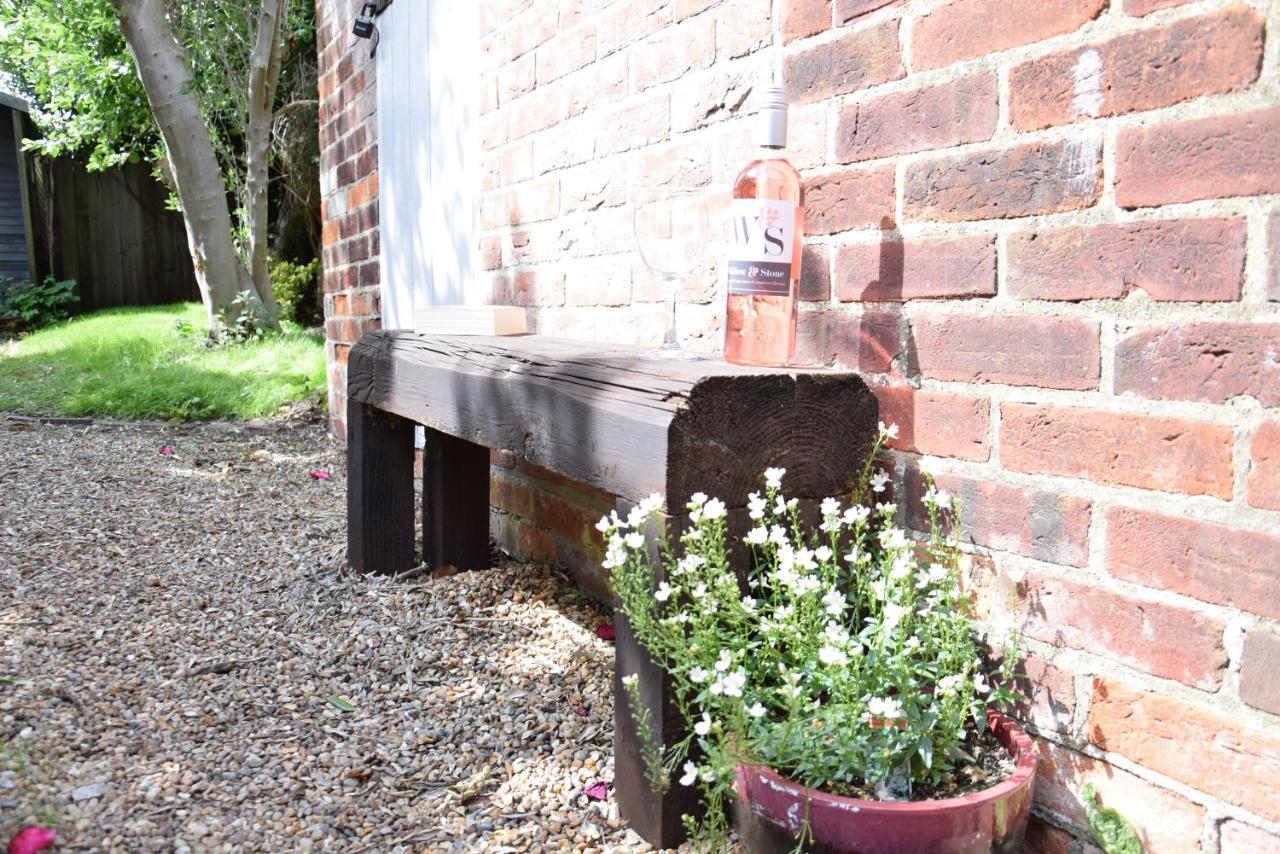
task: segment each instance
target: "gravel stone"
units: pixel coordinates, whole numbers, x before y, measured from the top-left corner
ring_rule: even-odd
[[[592,781],[612,781],[612,644],[595,638],[594,627],[610,617],[552,568],[499,560],[492,569],[434,579],[420,567],[394,579],[358,576],[345,565],[345,452],[316,425],[72,426],[0,420],[0,836],[0,841],[29,821],[57,827],[60,850],[181,851],[651,851],[620,819],[612,793],[596,802],[582,793]]]

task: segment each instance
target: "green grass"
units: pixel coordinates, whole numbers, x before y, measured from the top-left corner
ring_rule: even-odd
[[[205,321],[203,308],[197,303],[158,307],[113,309],[88,314],[0,345],[0,411],[32,415],[103,416],[124,419],[245,419],[269,416],[285,405],[318,393],[326,384],[323,339],[291,327],[280,334],[254,341],[210,349],[202,344]],[[194,331],[179,332],[176,321],[186,321]]]

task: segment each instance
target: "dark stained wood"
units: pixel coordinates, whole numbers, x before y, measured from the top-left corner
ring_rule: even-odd
[[[22,280],[30,278],[29,248],[23,189],[21,183],[21,168],[15,134],[14,112],[0,105],[0,279],[13,279]]]
[[[388,574],[406,570],[414,566],[414,492],[413,485],[414,431],[412,422],[355,401],[349,401],[347,411],[348,457],[348,559],[357,571]]]
[[[490,460],[488,448],[429,428],[425,432],[423,463],[423,560],[431,567],[451,565],[463,570],[485,568],[490,564],[489,531],[489,514]]]

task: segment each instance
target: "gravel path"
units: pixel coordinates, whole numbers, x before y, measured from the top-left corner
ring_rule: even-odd
[[[608,617],[547,568],[515,564],[444,578],[370,579],[345,571],[342,451],[315,425],[251,431],[214,425],[188,429],[34,425],[0,421],[0,842],[27,821],[58,828],[60,850],[648,851],[620,822],[613,798],[589,800],[583,789],[612,775],[611,645],[596,638],[593,628]]]

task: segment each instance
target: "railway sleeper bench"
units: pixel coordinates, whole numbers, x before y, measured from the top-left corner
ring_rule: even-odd
[[[823,369],[752,369],[719,362],[646,359],[640,349],[538,337],[423,336],[403,330],[367,333],[350,351],[348,366],[348,547],[350,563],[360,572],[397,573],[415,565],[414,427],[425,427],[422,503],[424,560],[428,565],[481,569],[489,564],[490,449],[507,449],[537,465],[615,494],[620,516],[652,492],[670,497],[665,530],[680,531],[687,497],[700,490],[729,504],[730,531],[741,534],[748,524],[744,503],[767,466],[785,466],[787,494],[809,499],[848,494],[875,438],[877,402],[858,375]],[[616,622],[615,717],[615,791],[623,818],[652,845],[671,848],[683,838],[681,815],[696,809],[696,787],[673,786],[660,795],[646,783],[640,738],[667,745],[683,735],[662,672],[647,658],[620,615]],[[638,673],[640,694],[649,710],[650,732],[638,733],[619,677]]]

